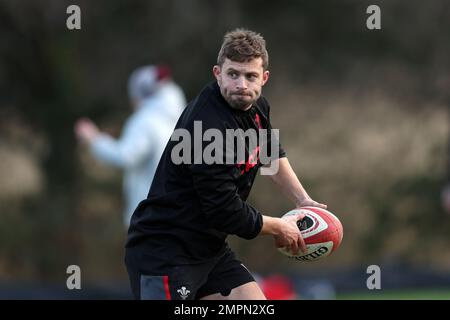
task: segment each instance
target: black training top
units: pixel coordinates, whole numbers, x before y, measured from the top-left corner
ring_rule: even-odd
[[[229,233],[247,239],[252,239],[260,233],[262,226],[262,216],[260,212],[245,202],[249,194],[259,167],[261,167],[260,156],[263,140],[258,137],[257,147],[253,150],[247,150],[250,144],[246,138],[245,162],[236,162],[232,164],[197,164],[192,159],[202,153],[194,151],[194,121],[201,121],[202,133],[209,129],[216,129],[223,133],[228,129],[253,129],[259,133],[259,129],[271,129],[269,117],[270,108],[266,99],[261,96],[249,110],[244,111],[232,109],[222,96],[218,84],[214,82],[206,86],[196,98],[190,102],[179,119],[175,129],[186,129],[192,136],[191,155],[180,152],[180,141],[174,141],[174,134],[166,147],[159,163],[147,198],[138,205],[132,217],[128,234],[127,248],[142,248],[146,254],[160,260],[182,263],[190,263],[208,260],[215,257],[226,245],[225,239]],[[173,152],[187,157],[185,163],[175,164],[171,157]],[[285,154],[280,145],[279,153],[270,158],[284,157]],[[212,142],[208,141],[202,143],[202,149]],[[268,146],[266,150],[270,150],[270,139],[268,139]]]

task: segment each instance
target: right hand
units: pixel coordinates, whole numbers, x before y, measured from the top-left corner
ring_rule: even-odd
[[[285,247],[293,253],[291,254],[298,255],[300,250],[304,253],[308,252],[307,251],[306,245],[299,229],[297,225],[297,221],[303,219],[306,215],[298,213],[300,214],[290,215],[279,219],[279,232],[276,234],[274,236],[275,243],[278,248]]]
[[[74,130],[77,137],[84,143],[89,144],[93,142],[97,137],[99,134],[99,130],[95,124],[94,122],[87,118],[81,118],[75,123]]]

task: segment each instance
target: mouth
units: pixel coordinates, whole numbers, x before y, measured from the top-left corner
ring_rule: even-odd
[[[233,95],[238,96],[242,96],[240,97],[247,96],[252,96],[250,94],[244,93],[233,93]]]

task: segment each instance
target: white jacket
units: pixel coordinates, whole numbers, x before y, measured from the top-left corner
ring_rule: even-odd
[[[186,101],[182,91],[174,82],[169,82],[163,86],[150,98],[144,100],[127,121],[119,139],[115,139],[106,134],[102,134],[92,143],[91,150],[95,158],[101,161],[124,169],[123,191],[125,198],[124,225],[128,226],[132,214],[139,203],[147,197],[159,160],[181,113],[186,105]]]

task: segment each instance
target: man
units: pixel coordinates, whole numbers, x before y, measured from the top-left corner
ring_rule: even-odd
[[[138,68],[131,74],[128,84],[128,93],[134,112],[127,121],[119,139],[115,139],[106,133],[100,132],[96,125],[89,119],[80,119],[75,126],[75,133],[81,141],[89,145],[93,156],[100,161],[124,169],[123,189],[125,201],[125,207],[123,216],[125,228],[128,228],[132,213],[141,200],[146,197],[160,158],[165,146],[186,103],[184,95],[180,88],[171,78],[170,71],[167,67],[150,65]]]
[[[173,159],[178,143],[172,139],[166,147],[158,167],[147,199],[141,202],[134,212],[129,230],[125,259],[134,296],[139,299],[265,299],[264,295],[249,272],[234,255],[225,241],[228,234],[233,234],[246,239],[252,239],[259,235],[272,235],[278,247],[289,247],[294,253],[307,250],[296,223],[303,216],[299,215],[283,219],[266,216],[245,202],[249,193],[258,170],[262,165],[258,158],[261,139],[255,150],[246,150],[245,162],[238,161],[233,164],[214,163],[210,164],[198,160],[202,152],[193,146],[194,154],[190,163],[179,163]],[[226,130],[270,129],[269,108],[268,102],[261,96],[261,88],[269,80],[268,59],[264,38],[250,30],[238,29],[226,34],[213,73],[217,81],[207,85],[186,108],[177,124],[175,132],[184,130],[194,134],[196,124],[200,123],[203,130],[215,129],[225,134]],[[285,157],[285,152],[281,148],[278,154],[274,155],[273,161],[279,161],[279,171],[270,177],[297,207],[309,205],[327,207],[312,200],[302,186]]]

